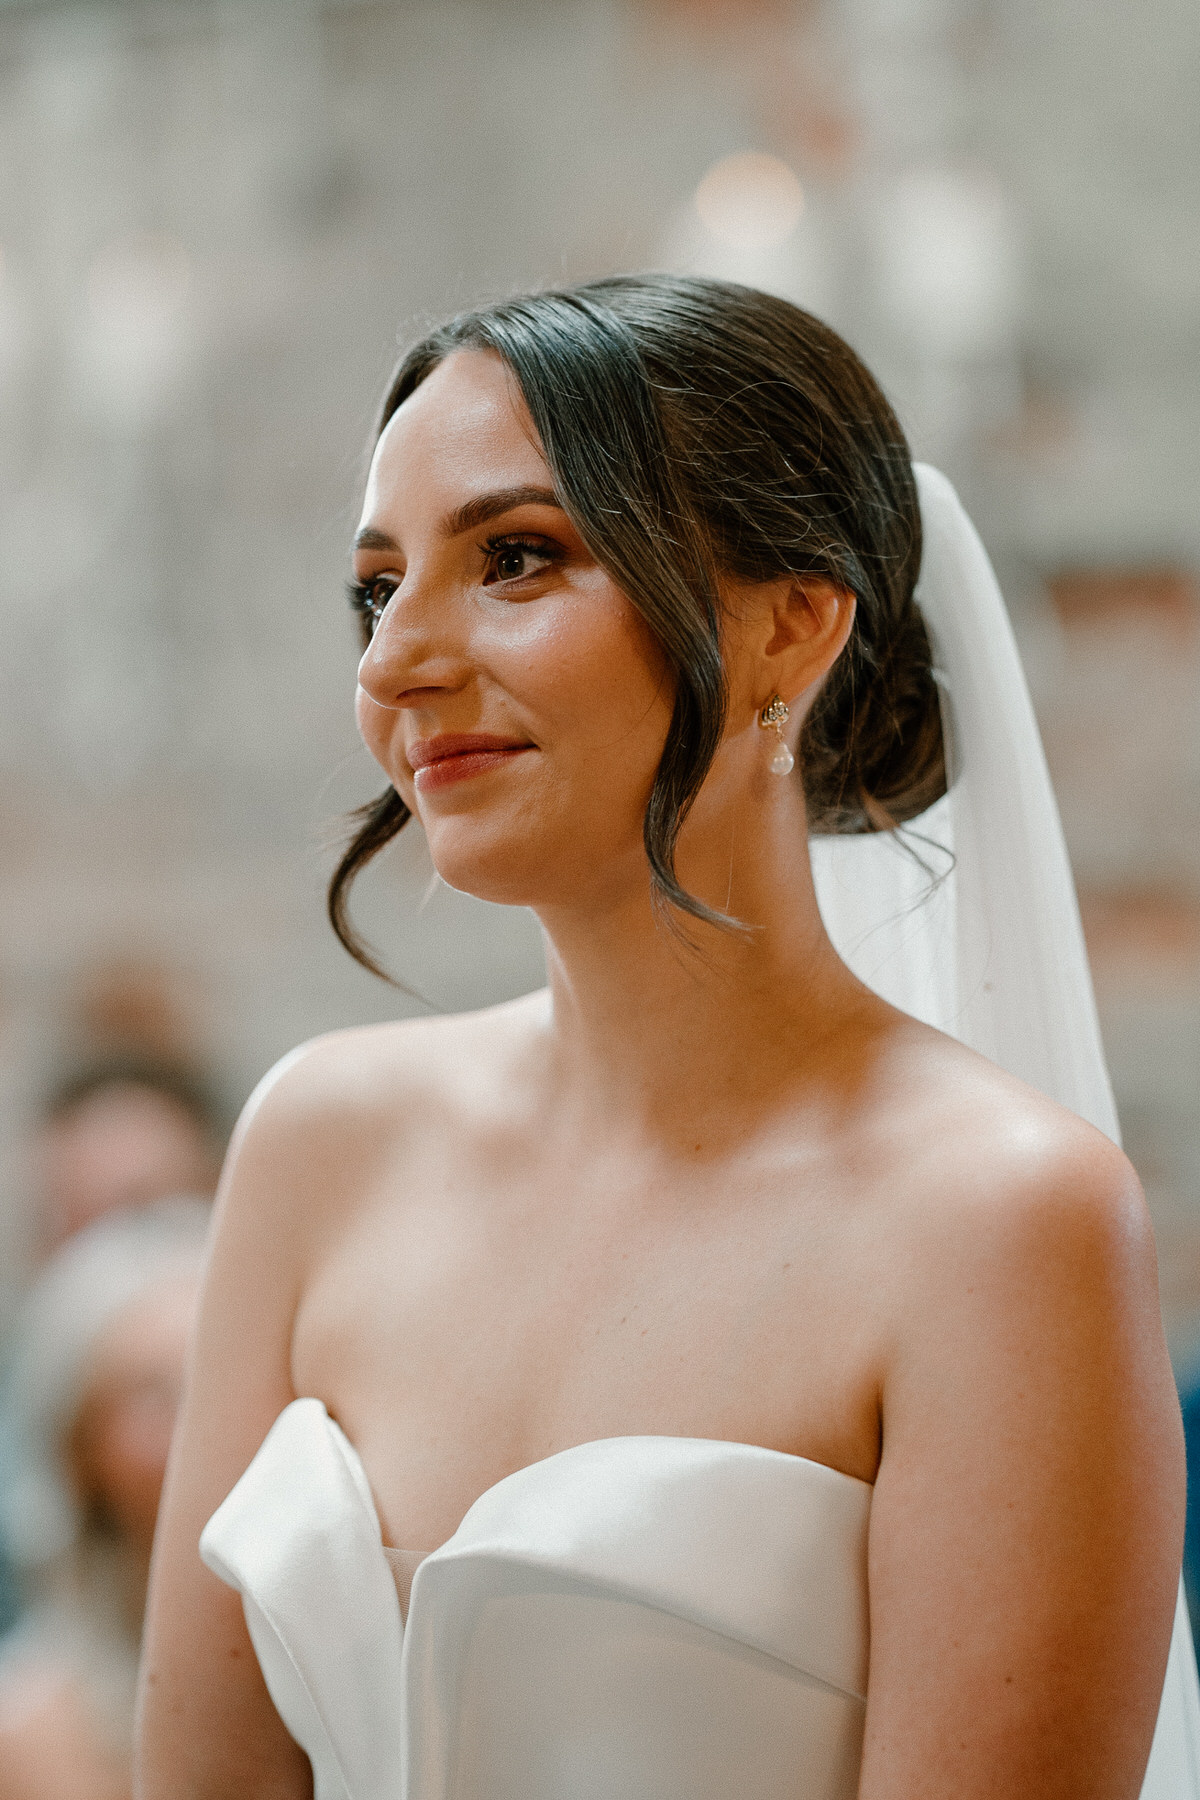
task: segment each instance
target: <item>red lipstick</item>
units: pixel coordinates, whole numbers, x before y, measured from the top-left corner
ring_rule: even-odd
[[[486,733],[449,733],[418,740],[408,747],[406,754],[414,773],[414,783],[419,792],[426,793],[495,769],[533,747],[527,742]]]

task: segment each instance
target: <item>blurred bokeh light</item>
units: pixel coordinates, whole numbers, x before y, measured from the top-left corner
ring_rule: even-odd
[[[721,243],[749,251],[772,249],[785,242],[797,226],[804,207],[804,192],[794,172],[779,158],[756,152],[744,152],[722,158],[707,171],[696,188],[695,207],[703,226]]]

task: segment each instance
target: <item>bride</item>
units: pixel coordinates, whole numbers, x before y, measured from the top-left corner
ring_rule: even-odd
[[[510,301],[452,321],[407,355],[386,401],[355,548],[360,730],[389,781],[334,876],[330,911],[343,942],[368,961],[346,911],[353,874],[415,814],[443,880],[478,897],[534,908],[546,938],[547,990],[486,1012],[335,1033],[285,1058],[249,1105],[228,1164],[187,1403],[159,1527],[143,1683],[143,1800],[772,1800],[1167,1800],[1200,1794],[1194,1663],[1176,1614],[1184,1493],[1179,1413],[1160,1329],[1152,1237],[1135,1177],[1117,1146],[1062,843],[1003,609],[979,544],[943,478],[912,466],[902,432],[872,377],[831,330],[779,298],[712,281],[632,276]]]

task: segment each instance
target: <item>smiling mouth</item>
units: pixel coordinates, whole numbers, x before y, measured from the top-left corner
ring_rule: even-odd
[[[484,734],[448,734],[434,738],[419,741],[408,750],[408,759],[414,773],[414,784],[419,793],[427,793],[497,769],[533,748],[531,744]]]

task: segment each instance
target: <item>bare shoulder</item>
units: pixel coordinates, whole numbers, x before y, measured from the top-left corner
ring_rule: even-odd
[[[1120,1406],[1146,1407],[1171,1436],[1175,1409],[1159,1309],[1159,1273],[1148,1209],[1130,1161],[1103,1132],[952,1041],[930,1033],[913,1048],[917,1080],[895,1131],[909,1133],[909,1172],[879,1234],[888,1267],[878,1270],[884,1300],[881,1376],[884,1429],[907,1421],[919,1443],[939,1413],[961,1419],[981,1407],[994,1417],[1052,1420],[1067,1403],[1079,1416]]]
[[[227,1174],[228,1203],[236,1204],[236,1193],[253,1189],[260,1206],[274,1193],[294,1217],[307,1198],[340,1196],[368,1175],[378,1157],[392,1155],[400,1138],[497,1101],[510,1086],[513,1067],[527,1056],[546,1014],[544,996],[536,993],[484,1011],[349,1028],[322,1035],[294,1049],[266,1075],[248,1101],[234,1137]]]
[[[331,1108],[360,1107],[393,1100],[396,1081],[433,1091],[443,1084],[457,1085],[465,1072],[472,1078],[519,1047],[547,1016],[545,992],[536,992],[503,1004],[472,1012],[413,1018],[334,1031],[308,1041],[284,1057],[264,1079],[250,1104],[269,1099],[327,1116]]]
[[[212,1346],[209,1362],[215,1367],[232,1341],[231,1320],[254,1316],[259,1360],[286,1372],[295,1313],[312,1275],[373,1194],[422,1138],[464,1121],[470,1104],[483,1105],[491,1093],[498,1109],[507,1070],[536,1033],[538,997],[482,1012],[331,1032],[297,1048],[272,1069],[249,1099],[233,1137],[221,1180],[201,1316],[201,1337]],[[287,1398],[283,1374],[273,1390],[272,1403]],[[248,1353],[245,1327],[239,1326],[238,1341]]]
[[[922,1261],[935,1279],[978,1266],[994,1281],[1037,1282],[1051,1257],[1068,1259],[1080,1279],[1107,1264],[1153,1262],[1153,1239],[1140,1182],[1123,1150],[1093,1125],[949,1038],[923,1028],[910,1050],[909,1078],[888,1129],[909,1139],[909,1178],[899,1224],[901,1233],[930,1253]]]
[[[259,1133],[306,1129],[324,1130],[341,1121],[356,1128],[381,1111],[392,1117],[398,1100],[453,1103],[506,1071],[545,1020],[545,994],[536,993],[481,1011],[404,1020],[332,1031],[298,1046],[270,1070],[248,1101],[241,1128]]]

